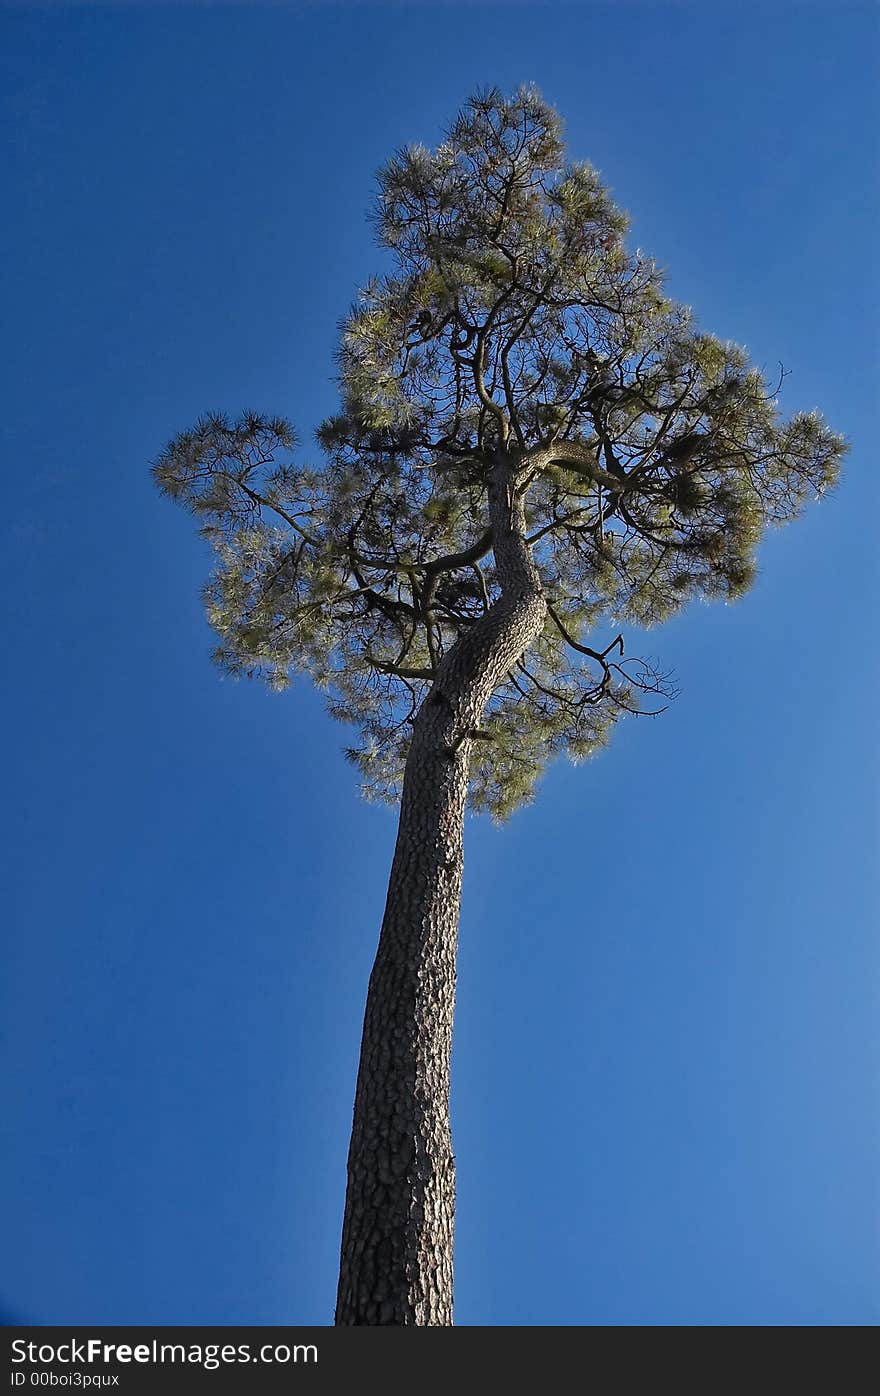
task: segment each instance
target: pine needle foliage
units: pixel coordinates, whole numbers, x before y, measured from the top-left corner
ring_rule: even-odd
[[[699,330],[687,308],[667,298],[656,263],[626,243],[627,222],[592,165],[566,160],[557,113],[529,86],[508,97],[493,89],[471,98],[437,149],[404,148],[380,172],[374,224],[394,271],[368,283],[342,324],[338,358],[340,408],[316,433],[323,457],[318,467],[295,463],[293,430],[282,417],[211,414],[170,442],[153,468],[159,488],[194,512],[217,557],[204,600],[220,642],[215,657],[227,672],[264,676],[277,689],[305,672],[326,692],[329,711],[359,733],[349,752],[368,795],[398,799],[412,722],[444,655],[490,609],[498,594],[486,502],[487,472],[500,451],[512,464],[549,609],[545,631],[492,697],[471,763],[470,803],[502,819],[529,797],[545,764],[560,752],[582,760],[606,741],[617,716],[669,691],[664,675],[624,656],[620,625],[654,626],[696,599],[735,599],[753,583],[757,545],[768,527],[788,521],[835,483],[846,443],[813,411],[782,420],[773,387],[740,347]]]

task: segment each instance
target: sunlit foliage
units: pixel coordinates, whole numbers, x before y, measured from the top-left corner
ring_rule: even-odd
[[[487,612],[498,594],[486,504],[487,469],[499,451],[507,454],[526,502],[527,528],[550,607],[545,632],[493,696],[472,762],[471,803],[502,817],[527,798],[545,763],[560,751],[582,759],[605,740],[616,715],[665,690],[663,676],[623,656],[622,623],[652,626],[696,598],[736,598],[753,582],[757,546],[767,526],[788,520],[834,483],[845,445],[815,411],[782,420],[772,386],[739,347],[698,330],[688,309],[665,297],[661,273],[649,257],[626,246],[627,221],[590,164],[566,162],[558,115],[530,88],[507,98],[494,90],[472,98],[435,151],[415,146],[397,154],[380,174],[375,226],[395,265],[391,274],[369,283],[342,325],[339,355],[340,411],[317,431],[324,459],[318,468],[294,464],[292,428],[279,418],[208,416],[170,443],[154,468],[160,487],[198,514],[218,559],[206,592],[208,615],[221,640],[216,657],[229,672],[264,675],[277,688],[302,671],[327,691],[329,710],[360,733],[350,753],[369,793],[397,798],[412,719],[445,652]]]

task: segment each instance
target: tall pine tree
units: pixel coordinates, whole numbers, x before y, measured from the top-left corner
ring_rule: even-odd
[[[400,821],[378,951],[368,991],[350,1151],[336,1320],[343,1325],[451,1324],[454,1179],[447,1101],[466,804],[502,819],[531,797],[536,778],[558,752],[579,761],[604,744],[619,714],[663,701],[665,677],[626,653],[621,624],[654,625],[696,598],[736,598],[753,582],[756,548],[767,526],[787,521],[834,483],[845,445],[816,412],[780,419],[774,389],[738,346],[697,330],[687,309],[667,298],[655,263],[625,245],[626,222],[591,165],[565,161],[559,117],[531,88],[507,98],[492,90],[470,100],[437,150],[407,147],[379,173],[378,239],[393,255],[393,272],[369,283],[343,324],[339,354],[340,410],[317,431],[325,459],[320,467],[294,464],[292,427],[282,417],[209,415],[170,443],[153,469],[160,488],[195,512],[218,560],[205,592],[209,619],[221,638],[216,658],[231,673],[261,674],[278,688],[303,671],[326,691],[329,711],[358,732],[349,754],[368,793],[400,803]]]

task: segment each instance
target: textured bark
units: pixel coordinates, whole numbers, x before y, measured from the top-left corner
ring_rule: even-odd
[[[449,1083],[465,807],[471,739],[493,690],[542,629],[547,608],[525,538],[522,502],[513,493],[507,461],[499,458],[489,483],[489,510],[501,595],[484,618],[461,638],[440,664],[434,685],[416,717],[406,769],[398,833],[379,945],[368,991],[350,1149],[336,1321],[337,1325],[448,1325],[452,1323],[452,1266],[455,1183],[449,1119]]]

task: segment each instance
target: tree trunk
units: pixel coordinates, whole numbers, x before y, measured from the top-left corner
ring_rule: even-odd
[[[405,774],[398,833],[378,951],[369,984],[351,1138],[336,1317],[337,1325],[448,1325],[452,1323],[452,1262],[455,1184],[449,1120],[449,1080],[462,867],[463,829],[471,738],[492,693],[543,627],[547,607],[525,537],[522,500],[513,493],[513,474],[505,458],[499,456],[489,482],[489,508],[501,595],[483,619],[462,636],[440,663],[434,683],[415,720]]]

